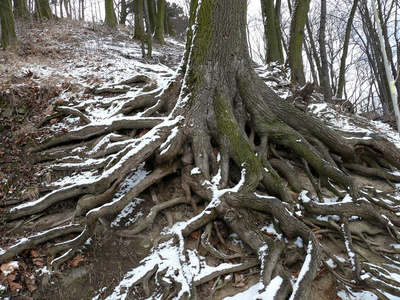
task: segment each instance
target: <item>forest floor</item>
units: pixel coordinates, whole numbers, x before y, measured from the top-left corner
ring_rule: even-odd
[[[184,42],[167,38],[165,46],[155,45],[153,52],[153,61],[149,62],[142,59],[140,44],[132,39],[133,31],[127,28],[110,29],[105,26],[64,21],[25,22],[16,24],[20,43],[17,48],[0,52],[0,214],[6,202],[16,204],[26,200],[36,200],[44,190],[52,188],[43,183],[43,178],[52,176],[47,170],[31,163],[30,156],[24,149],[34,141],[38,141],[59,133],[67,132],[82,121],[78,119],[61,117],[50,120],[46,126],[36,126],[48,116],[55,113],[56,107],[67,106],[70,101],[93,98],[94,110],[98,100],[110,98],[111,94],[94,95],[93,91],[97,86],[112,85],[138,74],[144,74],[148,77],[158,79],[148,85],[161,85],[174,75],[184,50]],[[99,229],[95,241],[85,246],[77,257],[62,268],[64,272],[59,278],[52,277],[53,284],[47,285],[44,249],[36,247],[18,259],[18,268],[14,270],[10,264],[3,264],[0,275],[0,299],[11,297],[10,299],[90,299],[96,295],[101,288],[117,284],[126,272],[147,255],[148,249],[140,244],[143,237],[123,240],[108,230]],[[15,233],[28,235],[34,231],[39,231],[52,222],[64,222],[68,215],[74,214],[67,204],[50,209],[57,214],[48,214],[47,218],[41,215],[37,216],[39,223],[27,222],[15,229],[14,224],[0,225],[0,250],[15,240]],[[142,91],[143,84],[139,84],[137,91]],[[137,211],[146,210],[144,204]]]
[[[6,204],[38,199],[40,195],[56,187],[86,180],[94,174],[79,169],[74,176],[54,178],[49,166],[33,164],[31,154],[25,150],[29,146],[50,136],[67,132],[86,122],[82,118],[65,114],[65,107],[81,103],[86,105],[92,122],[101,123],[114,114],[119,107],[111,103],[120,101],[124,96],[132,98],[153,89],[162,89],[174,75],[184,51],[184,43],[169,38],[164,46],[155,45],[151,62],[143,60],[139,43],[132,39],[133,32],[127,28],[111,29],[98,25],[62,21],[18,23],[18,35],[20,43],[18,48],[0,52],[0,215]],[[102,291],[118,284],[127,272],[135,267],[149,254],[150,246],[146,242],[149,236],[156,237],[168,223],[167,216],[159,217],[144,233],[128,238],[120,237],[116,232],[133,223],[137,217],[148,214],[153,205],[138,198],[134,204],[112,219],[102,220],[103,226],[97,226],[95,237],[89,240],[73,259],[61,266],[61,272],[50,277],[46,268],[45,245],[39,245],[17,257],[12,262],[2,264],[0,276],[0,299],[91,299],[95,297],[102,299]],[[0,252],[16,242],[15,236],[27,236],[52,226],[61,226],[69,223],[75,211],[74,206],[66,201],[52,207],[44,214],[39,214],[27,220],[12,222],[0,227]],[[309,109],[324,118],[326,122],[354,132],[360,125],[365,130],[380,131],[387,135],[399,146],[400,140],[387,124],[360,119],[356,125],[351,117],[339,118],[340,106],[329,105],[315,98]],[[321,276],[313,291],[313,299],[377,299],[367,292],[357,294],[352,298],[332,284],[332,279],[327,276]],[[222,299],[254,286],[259,279],[259,268],[254,268],[236,275],[229,287],[216,291],[214,299]],[[295,88],[284,82],[286,74],[283,69],[259,67],[258,72],[269,82],[282,97],[290,98]],[[182,204],[169,209],[175,220],[186,220],[192,213],[191,208]],[[181,196],[180,182],[171,182],[165,189],[165,198]],[[145,76],[127,91],[122,83],[137,76]],[[364,182],[382,190],[393,188],[382,181]],[[204,296],[209,294],[215,283],[211,281],[203,286],[199,294]],[[199,237],[193,234],[189,243],[195,248]],[[209,266],[218,263],[208,260]],[[100,92],[106,86],[110,90]],[[56,117],[46,119],[49,114]],[[308,180],[304,180],[305,188]],[[236,243],[234,237],[230,241]]]

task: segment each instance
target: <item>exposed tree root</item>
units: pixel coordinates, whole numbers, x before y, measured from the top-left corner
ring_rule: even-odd
[[[193,42],[210,45],[207,53],[198,53],[197,60],[187,60],[178,77],[163,91],[146,92],[133,99],[119,98],[120,106],[106,124],[91,120],[77,107],[61,111],[79,117],[89,124],[41,142],[28,150],[55,178],[50,192],[41,194],[39,199],[7,208],[6,222],[40,214],[50,213],[53,206],[67,203],[75,209],[73,224],[32,235],[10,247],[0,254],[1,263],[39,244],[50,244],[47,254],[49,270],[59,270],[94,233],[100,220],[106,225],[127,206],[141,196],[151,208],[129,227],[118,231],[119,237],[129,239],[143,233],[148,235],[143,243],[154,246],[149,255],[111,291],[107,291],[108,299],[118,299],[135,293],[133,286],[142,289],[147,298],[179,299],[194,298],[211,279],[218,278],[213,290],[234,279],[222,276],[259,266],[260,296],[275,284],[274,299],[308,299],[317,276],[327,269],[337,281],[349,288],[371,291],[382,298],[400,294],[400,281],[391,272],[400,276],[398,242],[400,238],[400,201],[395,190],[387,191],[385,197],[373,188],[360,187],[356,176],[379,178],[393,185],[399,183],[400,153],[396,146],[384,138],[373,135],[350,138],[329,127],[309,112],[300,110],[274,93],[252,69],[243,45],[232,38],[224,37],[224,30],[214,24],[232,14],[215,10],[211,23],[216,27],[211,33],[227,43],[222,46],[213,44],[209,34],[200,31]],[[114,93],[129,90],[129,85],[149,84],[148,77],[133,77],[123,82],[123,91],[112,87],[97,88],[94,93]],[[149,234],[151,225],[158,224],[164,213],[168,224],[157,237]],[[69,233],[78,234],[54,245],[53,240]],[[213,225],[216,220],[226,225],[225,235],[219,227]],[[172,214],[172,210],[179,208],[186,213]],[[90,181],[82,175],[90,171]],[[244,32],[236,32],[238,41]],[[50,117],[38,124],[44,126]],[[207,260],[214,261],[214,266],[208,265]],[[233,19],[227,26],[238,23]],[[240,239],[239,246],[231,244]],[[80,153],[71,156],[73,150]],[[173,187],[175,192],[166,192]]]

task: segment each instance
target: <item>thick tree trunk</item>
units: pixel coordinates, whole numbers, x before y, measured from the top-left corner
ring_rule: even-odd
[[[157,12],[155,0],[145,0],[147,1],[149,14],[149,19],[151,27],[151,33],[154,33],[156,25],[157,16]]]
[[[28,8],[26,0],[14,0],[14,15],[16,18],[23,17],[27,17],[29,13],[28,10]]]
[[[164,44],[164,25],[165,13],[166,7],[165,0],[158,0],[157,3],[157,15],[155,31],[154,36],[155,41],[161,44]]]
[[[60,168],[65,172],[97,168],[100,175],[86,181],[73,183],[45,194],[39,199],[4,209],[6,222],[46,212],[65,201],[76,207],[71,225],[33,234],[0,253],[0,263],[40,243],[50,242],[64,234],[81,232],[47,248],[48,267],[57,270],[94,234],[98,222],[116,215],[137,197],[144,196],[149,213],[135,221],[133,228],[115,231],[123,238],[135,237],[142,240],[142,245],[154,245],[153,249],[141,263],[128,273],[107,299],[140,298],[196,298],[196,287],[217,277],[218,289],[224,275],[259,265],[259,298],[268,297],[275,299],[309,299],[315,277],[329,271],[332,282],[341,282],[347,289],[351,287],[374,291],[377,295],[398,293],[400,283],[386,276],[389,269],[398,276],[398,266],[391,267],[398,258],[389,246],[399,240],[398,190],[383,200],[373,191],[356,186],[352,171],[364,176],[374,176],[390,182],[400,182],[397,171],[400,167],[399,148],[372,132],[341,133],[314,117],[311,112],[300,110],[289,101],[281,98],[255,73],[248,53],[246,37],[246,0],[192,0],[186,51],[177,76],[168,86],[153,93],[143,93],[133,99],[118,98],[122,107],[105,123],[90,124],[59,136],[52,137],[27,151],[39,161],[57,161],[52,170]],[[159,212],[165,213],[169,225],[159,237],[147,236]],[[242,242],[239,253],[227,243],[218,228],[220,223],[228,226],[226,233],[235,233]],[[177,205],[184,205],[185,214],[174,219],[167,210]],[[68,107],[65,111],[88,121],[80,103],[78,108]],[[64,160],[77,145],[82,149],[76,163]],[[165,184],[174,189],[179,197],[159,200],[165,191]],[[146,76],[140,75],[119,84],[146,83]],[[366,236],[386,233],[384,246]],[[212,245],[211,236],[218,236],[222,250]],[[277,230],[275,234],[265,233],[267,224]],[[222,263],[239,257],[242,264]],[[371,269],[380,270],[382,275],[367,275]],[[208,264],[209,259],[219,265],[213,269]],[[151,129],[138,136],[137,129]],[[265,294],[276,289],[275,295]],[[87,164],[85,158],[95,159]],[[141,237],[135,235],[146,230]],[[112,92],[109,85],[105,91]],[[121,188],[127,180],[129,185]]]
[[[305,85],[305,79],[303,67],[302,52],[302,48],[304,37],[304,28],[308,15],[310,0],[296,0],[293,7],[291,23],[289,44],[288,51],[288,58],[289,66],[291,70],[292,82],[298,83],[300,85]]]
[[[281,38],[280,34],[279,17],[275,14],[274,0],[262,0],[261,3],[264,24],[264,28],[266,39],[266,49],[267,47],[266,56],[266,63],[274,62],[283,63],[283,55]]]
[[[35,0],[36,13],[38,18],[41,19],[43,19],[44,18],[49,20],[53,18],[53,15],[48,0]]]
[[[105,24],[110,27],[116,27],[117,24],[117,20],[114,8],[113,1],[114,0],[105,0]]]
[[[14,17],[12,9],[12,5],[11,0],[0,0],[0,4],[1,34],[1,39],[2,47],[5,49],[15,44],[17,41],[16,33],[15,32]]]

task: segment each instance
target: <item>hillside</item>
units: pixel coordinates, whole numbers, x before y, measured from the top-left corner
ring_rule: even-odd
[[[197,209],[206,211],[206,202],[193,196],[195,205],[187,200],[180,178],[168,175],[166,183],[159,183],[156,172],[151,173],[153,156],[144,158],[136,169],[126,169],[123,161],[139,159],[135,149],[157,143],[157,133],[151,130],[167,120],[166,111],[158,106],[160,95],[168,89],[171,78],[175,78],[184,50],[184,42],[168,39],[165,46],[154,45],[152,62],[143,60],[140,45],[132,39],[132,31],[127,28],[111,29],[98,25],[60,21],[18,23],[20,45],[15,49],[0,52],[0,212],[4,217],[4,225],[0,229],[0,258],[4,258],[0,276],[0,298],[25,299],[116,299],[128,289],[138,299],[145,299],[152,288],[167,289],[168,282],[163,286],[153,286],[147,282],[156,271],[155,261],[166,268],[159,272],[170,272],[169,267],[179,263],[179,244],[162,244],[163,238],[195,216]],[[209,254],[212,248],[204,247],[200,230],[192,232],[187,239],[188,270],[196,269],[199,299],[213,295],[215,300],[241,293],[236,299],[250,298],[258,294],[260,271],[248,247],[218,220],[212,229],[207,226],[213,247],[226,250],[230,255],[218,259]],[[288,83],[287,72],[282,66],[256,66],[257,73],[280,96],[300,109],[315,115],[344,136],[366,139],[370,136],[384,136],[400,149],[400,137],[387,124],[352,115],[343,102],[327,103],[312,90],[302,96],[303,90]],[[379,299],[370,292],[354,290],[336,283],[331,274],[323,266],[313,287],[314,299]],[[114,205],[122,199],[126,203],[119,212],[98,218],[94,234],[67,259],[61,259],[57,270],[51,272],[47,267],[49,263],[68,256],[70,251],[61,246],[79,239],[85,232],[82,228],[86,213],[97,210],[89,202],[95,202],[101,207]],[[399,172],[394,170],[391,179],[355,176],[360,187],[377,189],[377,201],[398,207],[400,202]],[[359,239],[369,235],[377,239],[367,245],[379,243],[391,251],[400,249],[400,244],[380,227],[359,229]],[[310,191],[314,189],[301,164],[290,165],[302,191],[296,195],[302,203],[317,199]],[[274,222],[257,213],[255,218],[265,234],[278,239],[281,234],[274,229]],[[398,265],[370,273],[386,276],[387,281],[399,286]],[[117,180],[108,182],[103,178],[111,170],[123,170],[126,177],[121,184]],[[339,201],[331,191],[322,189],[327,204]],[[124,199],[141,184],[149,185],[143,193]],[[104,183],[110,188],[100,197],[91,197],[95,189],[101,189]],[[346,256],[338,250],[330,262],[333,266]],[[304,259],[298,256],[287,269],[295,270]],[[50,240],[60,247],[53,254],[49,249]],[[15,219],[5,222],[8,211],[15,212]],[[293,247],[304,248],[301,240],[293,239]],[[158,146],[163,151],[168,151],[168,142]],[[14,249],[17,256],[4,259]],[[319,216],[315,219],[322,222],[330,216]],[[224,267],[232,271],[231,277],[223,272]],[[179,133],[173,132],[166,141],[173,139]],[[280,156],[285,149],[277,149],[276,157]],[[185,279],[175,272],[182,285]],[[60,201],[67,193],[71,193],[67,200]],[[173,164],[166,172],[175,172]],[[386,293],[389,299],[399,299],[392,295]],[[160,243],[160,250],[151,249]],[[223,238],[215,236],[225,231]],[[333,215],[329,222],[337,222]],[[201,249],[197,257],[194,249]],[[213,272],[219,276],[207,277]]]

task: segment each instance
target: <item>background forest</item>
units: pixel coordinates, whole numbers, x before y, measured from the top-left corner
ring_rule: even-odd
[[[1,41],[0,68],[0,299],[385,299],[400,299],[400,172],[399,102],[400,98],[400,2],[392,0],[286,0],[184,0],[171,2],[164,0],[0,0]]]
[[[397,79],[399,72],[398,61],[400,56],[399,43],[400,36],[399,3],[391,0],[379,1],[342,0],[340,1],[305,1],[300,4],[307,13],[305,18],[304,35],[300,44],[302,50],[301,55],[303,63],[300,67],[305,77],[298,80],[299,84],[304,85],[305,81],[315,82],[327,101],[334,99],[342,99],[347,100],[345,107],[374,119],[378,118],[389,122],[396,123],[390,116],[394,112],[391,96],[394,87],[398,100],[400,85]],[[26,23],[31,18],[66,18],[78,21],[86,21],[113,27],[120,25],[135,28],[134,38],[146,40],[147,25],[151,28],[151,33],[156,42],[163,43],[163,34],[185,38],[190,1],[182,0],[174,2],[156,1],[99,1],[91,0],[73,1],[69,0],[59,1],[17,1],[11,2],[3,0],[3,7],[13,7],[14,16],[18,18],[23,17]],[[254,1],[249,1],[248,20],[249,48],[253,59],[259,63],[277,62],[282,63],[291,61],[289,54],[293,8],[298,6],[296,1]],[[3,8],[3,43],[5,47],[14,39],[13,34],[8,32],[6,23],[13,23]],[[383,37],[385,57],[380,43],[377,20],[374,14],[375,7]],[[387,60],[390,77],[389,80],[383,63]]]

